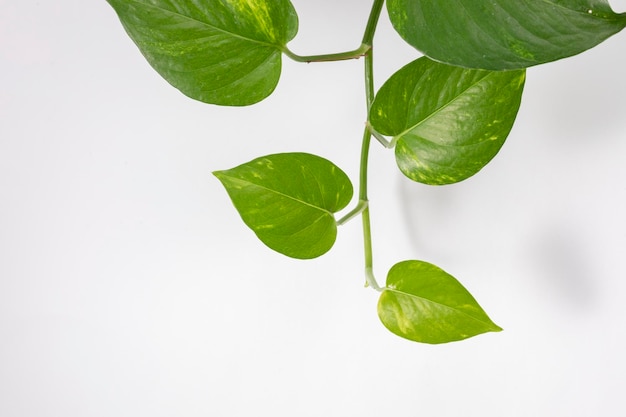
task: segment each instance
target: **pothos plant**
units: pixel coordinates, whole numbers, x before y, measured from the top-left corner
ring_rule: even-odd
[[[415,341],[436,344],[466,339],[484,332],[501,331],[458,280],[435,265],[421,260],[405,260],[391,267],[383,286],[374,277],[368,189],[368,158],[372,139],[394,152],[398,168],[408,179],[433,186],[456,183],[477,174],[498,152],[513,126],[521,101],[526,68],[578,54],[597,45],[626,26],[626,13],[616,14],[605,0],[387,0],[386,7],[393,28],[422,55],[393,74],[376,93],[374,86],[373,38],[385,0],[374,0],[360,46],[352,51],[301,57],[287,47],[298,31],[298,14],[289,0],[107,0],[117,13],[125,29],[152,67],[173,86],[192,99],[223,106],[249,106],[270,96],[279,80],[283,55],[298,62],[319,62],[364,58],[367,114],[361,143],[358,196],[351,211],[337,219],[353,199],[353,186],[347,174],[327,159],[307,153],[283,153],[263,156],[233,168],[213,172],[223,185],[244,222],[266,246],[291,258],[308,259],[318,257],[330,250],[336,239],[338,226],[358,217],[362,220],[366,285],[380,292],[377,312],[384,326],[397,335]]]

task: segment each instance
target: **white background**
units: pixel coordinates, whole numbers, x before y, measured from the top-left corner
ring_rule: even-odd
[[[615,416],[625,416],[626,272],[626,35],[621,33],[582,55],[530,70],[518,121],[500,154],[477,176],[454,186],[431,188],[408,181],[395,168],[393,153],[374,144],[371,161],[371,191],[376,272],[381,283],[392,264],[405,259],[427,259],[458,277],[504,331],[442,346],[414,344],[390,334],[376,316],[377,293],[363,287],[360,225],[357,220],[341,228],[337,244],[329,254],[312,261],[293,261],[266,249],[242,223],[212,171],[229,168],[264,154],[291,151],[313,152],[334,161],[355,180],[363,120],[362,61],[304,65],[285,60],[280,86],[268,100],[248,108],[222,108],[195,102],[168,85],[147,65],[105,0],[0,1],[0,415],[4,417],[191,416]],[[300,16],[300,34],[289,46],[299,54],[337,52],[358,47],[371,2],[367,0],[293,1]],[[418,55],[392,31],[384,12],[376,41],[377,85]],[[626,0],[611,1],[616,11],[626,11]]]

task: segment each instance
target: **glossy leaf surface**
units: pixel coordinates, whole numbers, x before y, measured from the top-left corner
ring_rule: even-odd
[[[385,327],[397,335],[413,341],[434,344],[444,343],[461,340],[487,332],[495,332],[503,330],[491,320],[468,291],[453,277],[434,265],[421,261],[410,260],[398,263],[389,271],[385,288],[380,297],[378,307],[378,314]]]
[[[296,13],[289,0],[107,0],[116,11],[125,29],[154,69],[171,84],[190,97],[204,102],[223,105],[246,105],[256,103],[271,94],[278,82],[281,70],[281,48],[296,35],[298,23]]]
[[[320,256],[329,250],[335,242],[337,229],[334,213],[342,209],[350,202],[353,192],[352,184],[344,172],[326,159],[311,154],[299,153],[273,154],[259,158],[229,170],[215,172],[214,175],[222,182],[243,220],[267,246],[281,253],[294,258],[307,259]]]
[[[626,26],[626,13],[615,14],[605,0],[388,0],[387,5],[390,19],[395,29],[409,44],[435,60],[465,67],[497,70],[504,69],[518,69],[556,60],[577,54],[597,45]]]
[[[427,0],[420,1],[406,0],[387,0],[387,6],[390,19],[397,32],[411,45],[435,60],[465,67],[497,70],[524,68],[578,54],[597,45],[626,26],[626,14],[615,14],[605,0]]]
[[[493,72],[492,71],[465,69],[435,62],[423,56],[397,72],[380,88],[370,111],[370,123],[381,134],[394,137],[396,160],[401,171],[412,180],[433,185],[450,184],[466,179],[479,171],[495,156],[503,144],[512,127],[519,108],[525,79],[525,70]]]

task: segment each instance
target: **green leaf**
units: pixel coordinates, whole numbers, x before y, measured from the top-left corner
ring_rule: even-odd
[[[397,32],[411,45],[434,60],[465,67],[496,70],[524,68],[578,54],[597,45],[626,26],[626,13],[615,14],[605,0],[421,0],[388,0],[387,5],[390,19]]]
[[[290,0],[107,0],[117,13],[125,29],[154,69],[171,84],[190,97],[203,102],[222,105],[248,105],[258,102],[270,95],[277,85],[281,70],[281,49],[296,35],[298,24],[297,16]]]
[[[525,79],[525,70],[507,71],[492,71],[465,69],[435,62],[423,56],[397,72],[380,88],[370,111],[370,122],[378,133],[394,137],[396,160],[401,171],[412,180],[433,185],[450,184],[466,179],[479,171],[496,155],[511,130],[520,105]]]
[[[394,265],[388,274],[386,286],[383,290],[378,303],[378,315],[384,325],[394,334],[413,341],[434,344],[444,343],[461,340],[487,332],[497,332],[502,330],[487,315],[468,291],[453,277],[434,265],[421,261],[409,260]]]
[[[271,155],[259,158],[229,170],[213,172],[215,176],[222,182],[244,222],[254,231],[261,241],[274,250],[293,258],[308,259],[317,257],[327,252],[335,242],[337,231],[337,225],[333,214],[347,206],[353,196],[353,187],[347,175],[339,168],[324,158],[304,153],[285,153]]]

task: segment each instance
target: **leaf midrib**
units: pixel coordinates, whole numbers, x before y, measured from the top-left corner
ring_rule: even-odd
[[[249,184],[267,191],[278,195],[297,202],[315,209],[325,213],[329,215],[334,216],[333,212],[322,207],[317,206],[311,203],[301,200],[289,195],[284,193],[267,187],[248,180],[237,177],[230,176],[223,173],[219,173],[222,177],[230,179],[232,181],[241,183],[245,184]]]
[[[464,89],[452,99],[453,100],[448,101],[431,113],[426,117],[417,123],[412,125],[393,137],[394,141],[400,140],[404,136],[410,132],[421,126],[427,122],[456,101],[461,97],[469,90],[479,84],[483,81],[488,77],[494,75],[494,72],[489,72],[482,77],[474,83]],[[425,137],[424,139],[432,143],[435,143],[426,138]]]
[[[495,328],[499,327],[492,322],[489,318],[487,318],[488,322],[471,315],[464,311],[432,300],[424,297],[406,292],[400,290],[392,287],[385,287],[382,291],[390,291],[390,292],[422,300],[435,305],[440,306],[446,309],[451,310],[469,318],[482,324],[486,325],[490,328]]]

